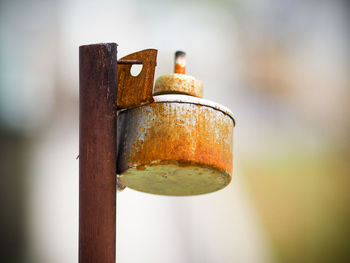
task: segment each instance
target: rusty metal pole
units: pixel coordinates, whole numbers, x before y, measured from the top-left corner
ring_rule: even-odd
[[[117,43],[99,44],[80,46],[79,51],[80,111],[79,144],[79,263],[93,262],[114,263],[116,246],[116,105],[117,71]]]

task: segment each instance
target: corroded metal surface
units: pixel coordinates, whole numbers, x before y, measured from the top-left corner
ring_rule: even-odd
[[[79,98],[80,102],[79,121],[80,125],[79,130],[79,262],[103,262],[110,263],[115,262],[116,238],[116,161],[116,114],[115,110],[116,106],[117,43],[99,44],[80,46],[79,51]]]
[[[152,96],[153,88],[154,75],[156,64],[157,54],[157,50],[153,49],[148,49],[146,50],[140,51],[126,56],[120,59],[118,63],[117,78],[118,81],[117,86],[117,105],[118,109],[121,109],[136,106],[153,102],[153,94]],[[133,64],[124,64],[123,61],[127,62],[131,60],[141,61],[143,66],[141,71],[138,76],[132,76],[130,71]]]
[[[192,96],[187,96],[172,94],[164,94],[166,95],[162,95],[154,96],[154,101],[157,102],[174,102],[190,104],[205,106],[218,110],[224,113],[229,116],[233,121],[234,126],[235,124],[234,115],[230,109],[223,105],[206,99],[194,97]]]
[[[205,100],[198,99],[199,103],[190,103],[187,95],[171,95],[175,101],[160,100],[150,104],[126,110],[119,113],[118,118],[118,160],[117,164],[121,182],[131,188],[150,193],[170,195],[189,195],[206,193],[221,189],[230,182],[232,173],[232,163],[233,129],[234,123],[232,117],[214,105],[205,105]]]
[[[197,97],[202,97],[203,93],[203,85],[201,81],[192,76],[181,74],[174,73],[161,76],[156,80],[154,90],[154,95],[165,94],[175,93],[176,94],[185,94]]]

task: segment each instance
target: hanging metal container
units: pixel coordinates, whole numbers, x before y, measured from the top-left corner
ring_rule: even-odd
[[[136,190],[155,194],[180,196],[185,195],[194,195],[212,192],[223,188],[231,181],[233,166],[233,129],[235,124],[232,112],[220,104],[200,98],[202,94],[202,83],[197,79],[191,76],[185,75],[185,54],[177,51],[175,63],[175,73],[159,77],[155,84],[153,102],[129,107],[118,112],[117,143],[118,158],[117,162],[118,180],[119,185],[123,185]]]

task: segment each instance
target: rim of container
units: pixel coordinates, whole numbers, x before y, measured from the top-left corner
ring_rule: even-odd
[[[161,103],[168,102],[174,102],[179,103],[192,104],[210,107],[216,110],[218,110],[229,116],[233,121],[235,125],[235,120],[232,111],[225,106],[221,104],[205,99],[187,95],[179,94],[164,94],[162,95],[157,95],[153,97],[155,102]]]

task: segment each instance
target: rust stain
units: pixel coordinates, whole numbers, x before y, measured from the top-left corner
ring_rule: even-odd
[[[153,49],[149,49],[141,51],[125,56],[119,60],[138,60],[142,61],[142,69],[139,75],[135,77],[131,75],[130,71],[132,66],[133,65],[127,64],[118,64],[117,69],[117,108],[120,109],[131,107],[139,106],[139,105],[153,102],[153,86],[154,76],[156,64],[157,54],[157,50]]]
[[[232,161],[233,155],[232,151],[233,141],[233,124],[231,119],[223,113],[212,108],[204,106],[199,107],[191,104],[167,103],[152,103],[152,104],[126,111],[130,114],[135,115],[139,114],[144,118],[143,122],[147,124],[146,133],[143,137],[136,135],[133,145],[130,145],[129,151],[125,152],[127,163],[136,165],[140,170],[139,166],[150,165],[161,162],[171,162],[176,161],[177,165],[181,166],[185,166],[192,162],[198,165],[206,165],[231,174],[233,168]],[[152,114],[144,114],[148,109]]]
[[[174,71],[179,74],[185,74],[186,72],[186,67],[180,64],[176,63],[175,66],[175,67]]]
[[[145,165],[139,165],[135,168],[138,170],[146,170],[146,169]]]
[[[201,81],[192,76],[181,74],[176,73],[172,73],[158,77],[155,83],[154,91],[154,95],[167,94],[184,94],[193,96],[198,97],[202,97],[203,93],[203,85]]]

